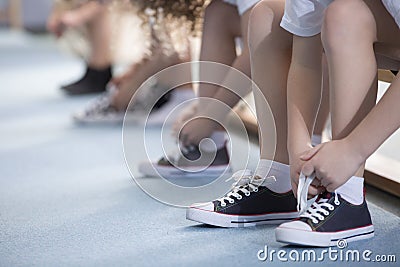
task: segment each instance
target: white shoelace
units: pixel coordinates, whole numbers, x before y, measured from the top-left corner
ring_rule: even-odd
[[[329,200],[325,198],[321,198],[316,202],[314,198],[314,202],[307,208],[307,203],[308,189],[312,182],[315,178],[315,174],[308,177],[301,173],[299,179],[297,194],[297,201],[298,203],[297,208],[300,214],[300,217],[308,218],[312,220],[312,222],[316,224],[320,221],[324,220],[330,213],[329,211],[333,211],[335,207],[331,204],[326,202]],[[335,191],[334,196],[334,202],[336,206],[340,204],[338,197],[338,195]]]
[[[221,198],[217,199],[221,204],[222,208],[226,206],[226,201],[232,204],[237,200],[240,200],[244,197],[238,192],[242,192],[247,198],[253,192],[258,192],[258,187],[262,185],[267,185],[265,184],[276,182],[276,178],[273,176],[261,178],[255,176],[251,170],[246,169],[246,170],[237,171],[228,179],[226,181],[232,180],[236,181],[233,183],[231,191]]]

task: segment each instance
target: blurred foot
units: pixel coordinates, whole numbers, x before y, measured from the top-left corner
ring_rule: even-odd
[[[80,95],[84,94],[97,93],[106,91],[107,85],[112,78],[112,70],[111,66],[101,69],[96,69],[88,66],[85,75],[79,80],[69,85],[62,86],[61,89],[69,95]]]

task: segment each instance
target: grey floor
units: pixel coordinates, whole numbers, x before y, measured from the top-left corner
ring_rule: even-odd
[[[160,204],[141,191],[133,181],[125,165],[122,149],[121,130],[120,126],[79,127],[71,121],[69,114],[89,101],[90,97],[69,98],[60,93],[58,86],[65,81],[78,76],[84,67],[75,59],[59,52],[48,37],[34,37],[23,34],[3,31],[0,35],[0,187],[0,266],[8,267],[13,266],[229,266],[284,265],[275,258],[273,262],[259,262],[256,253],[266,245],[270,249],[290,251],[297,248],[283,247],[274,240],[274,227],[270,226],[242,229],[222,229],[201,225],[185,220],[185,210]],[[372,240],[349,244],[348,249],[371,250],[374,254],[394,254],[400,257],[400,241],[398,207],[391,205],[391,211],[385,208],[385,201],[398,200],[390,197],[382,200],[377,193],[369,202],[376,230],[376,237]],[[252,144],[252,157],[257,158],[257,148]],[[326,259],[324,264],[336,266],[337,262]],[[136,161],[142,160],[144,155],[138,151]],[[234,164],[241,161],[240,155],[235,155]],[[348,265],[357,265],[354,263],[342,263]]]

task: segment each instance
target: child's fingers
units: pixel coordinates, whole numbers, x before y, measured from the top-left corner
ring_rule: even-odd
[[[319,187],[321,186],[321,181],[316,177],[317,178],[313,180],[311,184],[312,186]]]
[[[306,176],[310,176],[314,173],[315,169],[312,162],[310,161],[308,162],[307,162],[303,165],[302,169],[302,173]]]
[[[318,186],[318,187],[311,185],[308,190],[308,196],[311,196],[311,198],[315,196],[320,194],[325,189],[322,187]]]
[[[316,153],[320,150],[323,145],[324,144],[319,144],[319,145],[311,149],[302,155],[300,157],[301,160],[307,161],[311,159],[311,158],[315,156]]]
[[[296,199],[297,197],[297,193],[298,187],[297,183],[296,183],[292,181],[292,190],[295,197]]]

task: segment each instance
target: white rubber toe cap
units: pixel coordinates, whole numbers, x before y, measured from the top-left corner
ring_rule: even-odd
[[[293,221],[281,224],[278,228],[285,228],[298,230],[307,231],[312,231],[311,227],[306,223],[302,221],[298,220],[294,221]]]
[[[138,168],[139,172],[145,175],[150,176],[158,176],[158,174],[156,170],[155,171],[155,166],[158,164],[153,162],[148,161],[144,161],[139,163]]]
[[[83,112],[76,112],[72,114],[72,116],[73,120],[78,121],[78,122],[83,121],[85,117],[85,113]]]

